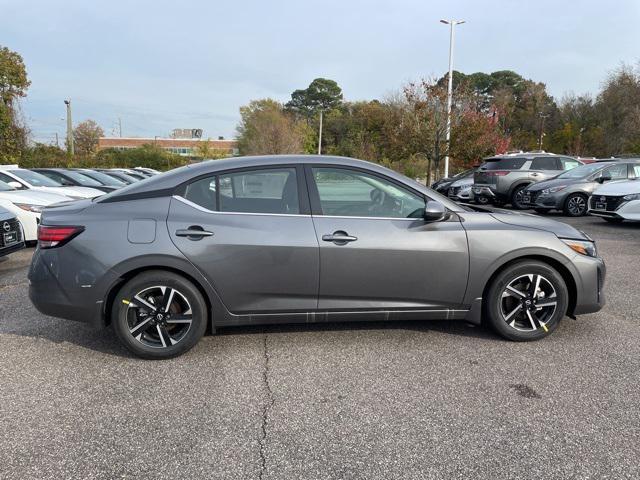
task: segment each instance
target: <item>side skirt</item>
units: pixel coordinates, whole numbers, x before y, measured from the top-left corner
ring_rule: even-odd
[[[223,320],[217,319],[214,326],[257,325],[261,324],[314,323],[372,321],[441,320],[468,320],[470,310],[464,309],[444,309],[440,310],[405,310],[341,311],[302,312],[292,313],[265,313],[236,315],[231,313]]]

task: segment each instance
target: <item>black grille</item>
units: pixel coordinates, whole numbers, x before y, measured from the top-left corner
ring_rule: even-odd
[[[8,231],[17,231],[17,243],[22,242],[22,230],[19,223],[16,218],[11,220],[0,221],[0,246],[5,247],[4,238],[4,233],[8,233],[4,226],[5,222],[9,224],[9,228]]]
[[[624,201],[622,196],[609,196],[593,195],[590,200],[590,208],[596,210],[596,204],[602,203],[606,204],[606,211],[615,211]]]

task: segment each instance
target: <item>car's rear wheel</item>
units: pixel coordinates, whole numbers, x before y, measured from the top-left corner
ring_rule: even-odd
[[[505,338],[516,341],[528,341],[540,339],[552,333],[566,313],[569,301],[568,289],[561,275],[549,265],[539,261],[527,260],[513,264],[498,274],[489,288],[485,304],[485,318],[495,331]]]
[[[565,201],[564,208],[563,210],[565,215],[572,217],[577,217],[585,215],[587,211],[587,198],[584,194],[575,193],[570,195],[569,195]]]
[[[527,208],[522,202],[523,193],[527,186],[528,185],[523,185],[516,187],[512,193],[511,198],[511,204],[514,209],[521,210]]]
[[[192,348],[204,334],[207,324],[207,306],[199,290],[190,282],[179,275],[164,271],[147,271],[129,280],[118,293],[112,306],[112,325],[118,337],[131,352],[140,357],[150,359],[164,359],[178,356]]]

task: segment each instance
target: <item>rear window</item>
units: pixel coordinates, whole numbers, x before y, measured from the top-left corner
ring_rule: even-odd
[[[526,160],[525,158],[505,158],[503,159],[488,159],[482,168],[485,170],[516,170],[521,169],[524,164]]]
[[[532,160],[531,169],[534,170],[559,170],[560,168],[557,159],[554,157],[537,157]]]

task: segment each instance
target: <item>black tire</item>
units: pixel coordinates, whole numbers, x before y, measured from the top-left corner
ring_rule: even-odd
[[[166,359],[178,356],[190,350],[205,333],[208,321],[208,311],[206,303],[200,291],[189,281],[183,277],[174,273],[160,270],[154,270],[141,273],[127,282],[120,290],[114,299],[111,310],[111,324],[117,336],[127,349],[137,356],[147,359]],[[165,310],[163,303],[168,304],[169,308]],[[165,299],[161,296],[169,291]],[[154,311],[149,307],[157,307]]]
[[[522,192],[526,189],[528,185],[520,185],[514,189],[511,195],[511,199],[510,199],[512,207],[517,210],[523,210],[528,207],[521,203]]]
[[[534,208],[534,211],[539,214],[542,215],[548,214],[550,211],[550,209],[542,208]]]
[[[490,203],[490,199],[488,197],[484,196],[480,196],[476,198],[475,197],[475,202],[481,205],[486,205]]]
[[[569,302],[569,295],[567,287],[561,275],[549,265],[539,261],[525,260],[510,265],[495,277],[487,292],[484,311],[485,315],[485,321],[500,335],[507,339],[515,341],[532,341],[546,337],[554,331],[566,313]],[[525,298],[510,293],[505,296],[508,286],[518,285],[521,281],[525,291],[529,290],[531,279],[537,280],[538,276],[542,279],[538,282],[540,295],[545,292],[545,296],[535,299],[530,307],[525,307],[526,300],[532,301],[531,295]],[[538,305],[552,304],[555,300],[555,306],[540,307],[541,311],[532,311]],[[526,315],[528,309],[530,317]],[[511,306],[506,305],[511,302]]]
[[[585,194],[575,193],[569,195],[565,201],[564,205],[563,210],[564,215],[571,217],[578,217],[586,215],[588,208],[588,198]]]
[[[616,224],[621,224],[624,220],[625,219],[614,217],[601,217],[606,221],[609,223]]]

